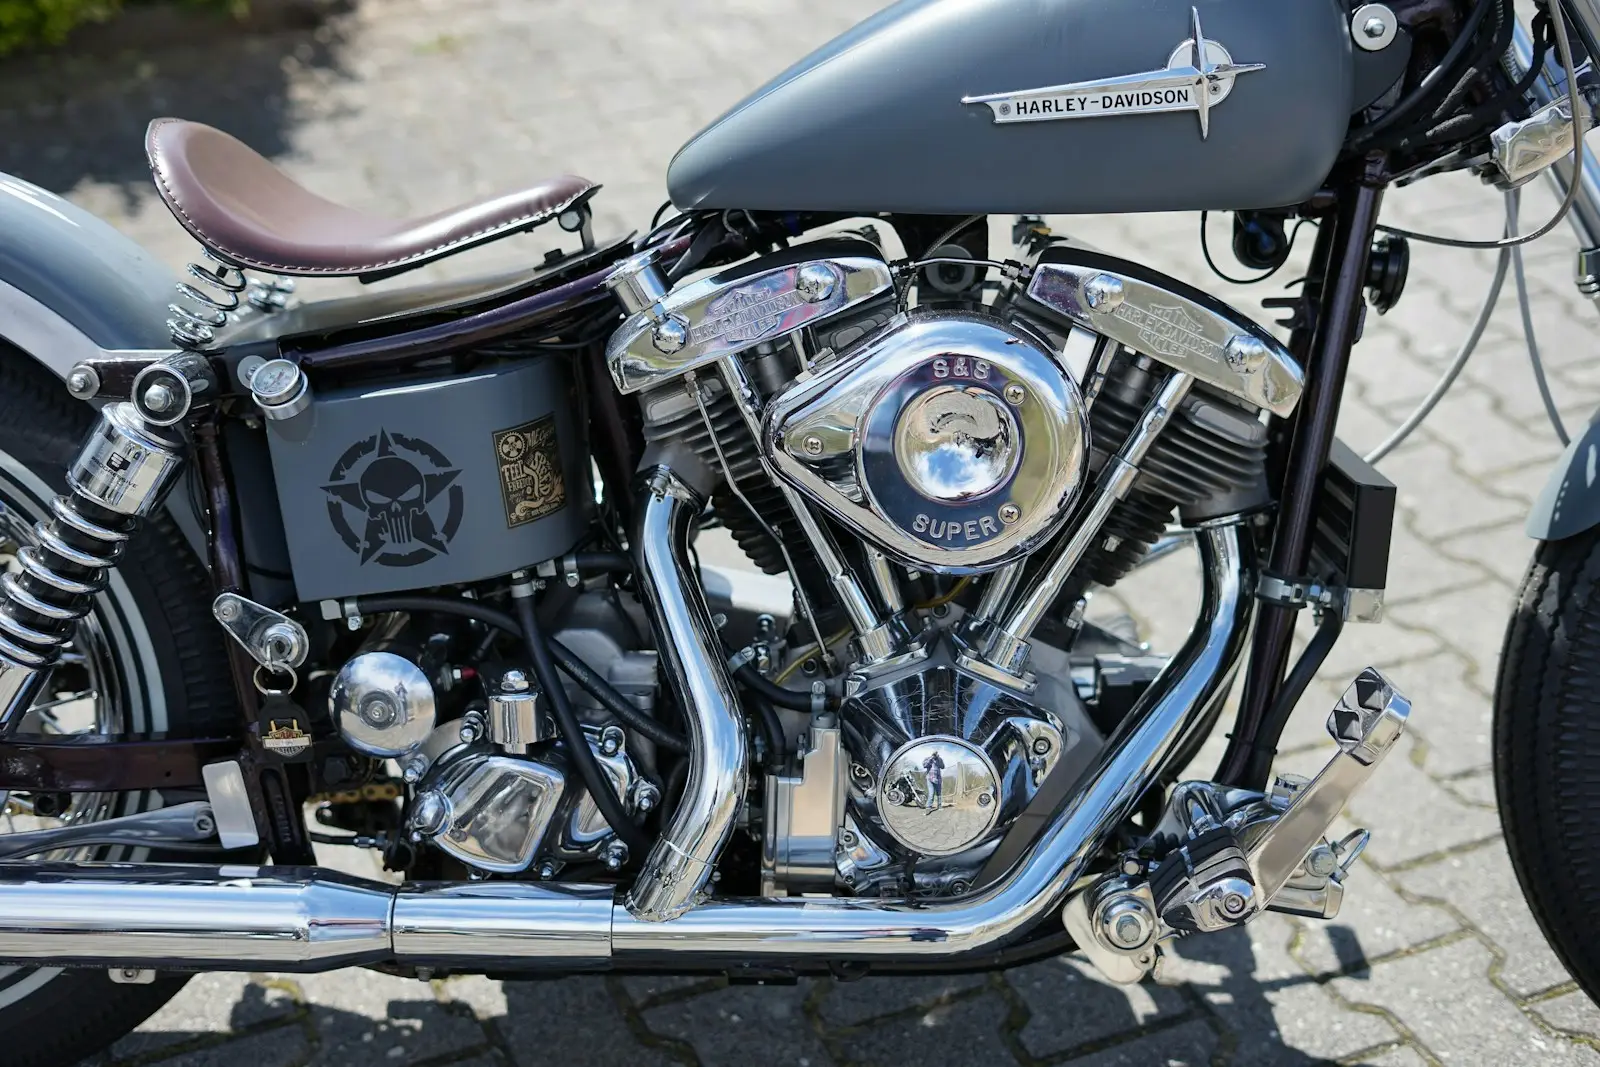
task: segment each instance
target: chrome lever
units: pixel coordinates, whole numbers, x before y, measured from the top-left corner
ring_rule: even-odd
[[[1410,714],[1410,702],[1377,670],[1369,667],[1347,688],[1329,716],[1327,727],[1340,749],[1313,779],[1296,791],[1287,809],[1250,847],[1247,854],[1262,900],[1272,900],[1327,832],[1350,796],[1367,781],[1378,764],[1398,742]]]

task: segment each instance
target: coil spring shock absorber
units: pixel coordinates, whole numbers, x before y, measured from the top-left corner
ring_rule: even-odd
[[[181,299],[189,302],[189,306],[178,302],[167,305],[173,316],[166,321],[173,342],[185,349],[195,350],[208,345],[214,340],[215,331],[227,323],[228,315],[240,306],[240,295],[248,286],[242,269],[225,261],[209,249],[204,249],[204,256],[217,265],[209,267],[201,263],[189,263],[186,272],[191,278],[215,291],[215,296],[187,282],[179,282],[176,287]]]
[[[140,521],[158,507],[181,471],[183,442],[174,432],[149,424],[131,403],[107,405],[66,474],[70,491],[52,500],[50,518],[34,525],[34,543],[18,549],[19,571],[0,576],[0,730],[14,728],[66,644],[72,639],[77,623],[90,612],[94,595],[105,589],[111,570]]]

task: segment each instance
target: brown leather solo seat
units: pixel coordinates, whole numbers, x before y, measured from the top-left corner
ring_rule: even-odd
[[[299,185],[263,157],[228,134],[199,123],[161,117],[149,125],[145,144],[158,193],[181,224],[200,242],[234,265],[285,275],[320,276],[387,274],[413,267],[514,232],[531,229],[586,201],[600,187],[582,177],[563,175],[523,189],[420,218],[396,219],[371,214],[330,202]]]

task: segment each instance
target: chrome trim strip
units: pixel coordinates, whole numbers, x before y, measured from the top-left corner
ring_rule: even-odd
[[[731,267],[712,276],[679,286],[657,303],[630,316],[608,341],[606,359],[617,389],[626,395],[665,382],[724,357],[834,316],[892,289],[892,273],[875,246],[862,239],[836,238],[804,244]]]
[[[1294,411],[1304,386],[1304,372],[1289,351],[1269,333],[1235,309],[1201,291],[1134,262],[1087,249],[1056,245],[1042,252],[1026,291],[1027,300],[1213,387],[1283,417]]]

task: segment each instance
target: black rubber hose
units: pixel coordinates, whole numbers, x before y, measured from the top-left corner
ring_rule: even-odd
[[[1261,724],[1247,766],[1244,782],[1266,782],[1276,755],[1278,742],[1289,719],[1315,675],[1327,658],[1342,631],[1343,617],[1339,609],[1325,611],[1321,623],[1305,649],[1290,671]]]
[[[685,738],[638,709],[570,649],[552,638],[548,643],[556,665],[622,723],[659,745],[677,753],[687,752],[688,748]],[[472,619],[517,637],[523,637],[522,628],[510,614],[479,602],[460,598],[420,595],[358,597],[356,607],[363,615],[394,611],[429,611]]]
[[[1433,106],[1442,96],[1440,89],[1447,91],[1452,87],[1444,82],[1457,76],[1454,68],[1468,48],[1489,11],[1496,6],[1496,0],[1478,0],[1463,25],[1458,35],[1434,69],[1430,77],[1388,111],[1372,123],[1355,131],[1350,142],[1351,149],[1359,150],[1374,142],[1377,138],[1413,117],[1420,108]]]
[[[627,844],[635,857],[641,859],[651,843],[643,831],[628,818],[621,799],[617,795],[609,778],[600,766],[584,735],[558,676],[548,643],[539,627],[531,596],[516,599],[517,617],[536,678],[544,689],[559,731],[567,742],[569,756],[600,812],[620,839]]]
[[[786,734],[780,718],[773,704],[759,692],[751,691],[748,695],[750,704],[755,710],[755,720],[766,751],[763,766],[768,773],[776,774],[782,772],[787,752]]]
[[[808,693],[790,689],[777,685],[759,673],[752,663],[747,662],[735,671],[735,677],[753,693],[765,698],[773,704],[787,709],[808,712],[812,710],[812,696]],[[825,707],[833,707],[837,703],[830,698],[825,703]]]
[[[633,569],[631,557],[627,553],[618,552],[592,551],[575,553],[573,557],[577,570],[581,573],[631,573]]]

